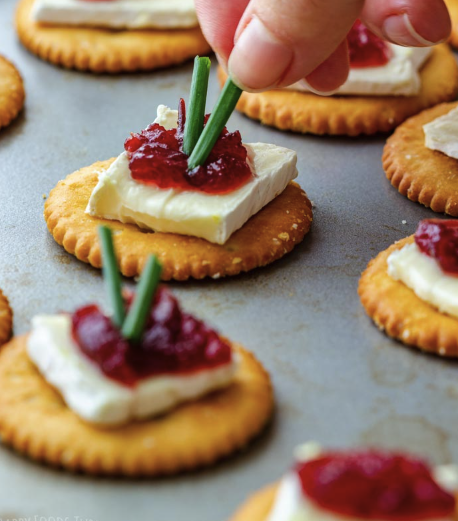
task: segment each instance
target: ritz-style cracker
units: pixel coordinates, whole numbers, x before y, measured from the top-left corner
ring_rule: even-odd
[[[24,106],[25,96],[23,81],[19,73],[12,63],[2,56],[0,56],[0,129],[10,124],[18,115]]]
[[[27,49],[42,59],[66,68],[97,73],[113,73],[145,71],[177,65],[198,55],[208,54],[211,50],[199,27],[188,29],[161,30],[157,29],[133,30],[113,30],[101,28],[63,26],[40,24],[32,19],[31,13],[34,0],[20,0],[16,15],[16,27],[20,40]]]
[[[310,228],[312,220],[312,206],[304,191],[292,181],[282,193],[251,218],[222,245],[212,243],[200,238],[169,233],[149,232],[141,229],[136,225],[107,220],[91,216],[85,213],[90,196],[97,183],[99,171],[108,169],[114,158],[82,169],[70,175],[51,191],[45,205],[44,215],[49,230],[58,244],[82,261],[100,269],[102,263],[97,231],[99,224],[105,224],[112,227],[120,271],[127,277],[133,277],[140,274],[149,254],[155,254],[163,265],[162,280],[186,280],[190,278],[201,279],[207,277],[218,278],[237,274],[267,265],[282,257],[300,243]]]
[[[250,496],[245,503],[241,506],[230,520],[231,521],[266,521],[274,504],[275,499],[278,488],[278,485],[270,485]]]
[[[264,429],[273,412],[273,393],[269,376],[254,356],[237,345],[232,346],[240,357],[240,364],[232,384],[225,389],[184,404],[167,414],[148,420],[135,422],[112,429],[97,427],[84,422],[65,404],[59,394],[44,379],[29,359],[26,349],[27,335],[14,338],[0,350],[0,434],[4,443],[35,460],[72,471],[99,475],[145,477],[173,474],[209,465],[245,446]]]
[[[387,259],[393,251],[398,250],[414,241],[415,237],[411,236],[396,243],[381,253],[371,261],[360,279],[358,291],[362,303],[367,313],[374,321],[378,327],[388,335],[410,346],[445,357],[458,357],[458,319],[440,312],[431,305],[418,297],[414,291],[401,282],[394,279],[388,275]]]
[[[12,324],[13,314],[9,304],[8,300],[0,289],[0,347],[10,338],[12,329]]]
[[[446,103],[425,111],[411,118],[401,125],[388,140],[383,153],[383,166],[387,176],[393,186],[403,195],[430,208],[435,212],[446,213],[454,217],[458,217],[458,161],[438,151],[431,150],[425,146],[425,137],[423,126],[457,107],[458,103]]]

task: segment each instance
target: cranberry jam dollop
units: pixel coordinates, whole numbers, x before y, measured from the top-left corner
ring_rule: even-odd
[[[148,377],[169,374],[188,374],[225,365],[232,361],[232,351],[230,345],[221,339],[217,332],[211,329],[201,321],[182,311],[177,300],[166,288],[161,286],[156,293],[149,317],[141,341],[137,344],[131,343],[124,339],[119,329],[115,327],[109,317],[105,316],[95,304],[78,309],[72,316],[72,334],[74,340],[84,354],[108,377],[126,386],[135,386],[140,380]]]
[[[216,195],[222,195],[236,190],[251,180],[253,175],[247,160],[247,149],[243,146],[240,131],[230,133],[225,127],[206,162],[202,165],[192,170],[188,170],[188,157],[183,151],[183,136],[186,117],[184,100],[180,99],[178,127],[167,131],[163,126],[156,123],[151,124],[147,129],[138,134],[133,134],[125,141],[125,149],[128,155],[131,175],[134,180],[163,189],[175,189],[181,191],[196,191]],[[207,114],[204,125],[209,120]]]
[[[434,479],[430,469],[423,461],[398,453],[389,453],[373,450],[340,453],[340,452],[329,453],[315,459],[298,464],[296,470],[299,477],[304,495],[322,508],[337,514],[362,519],[376,519],[382,521],[417,521],[431,519],[452,518],[455,508],[455,498],[439,486]]]
[[[392,52],[388,44],[370,31],[358,19],[353,26],[347,38],[349,50],[350,66],[354,68],[378,67],[386,65],[392,57]]]
[[[420,222],[415,235],[415,241],[421,252],[435,259],[439,264],[443,271],[449,275],[458,276],[458,221],[452,220],[429,219]]]

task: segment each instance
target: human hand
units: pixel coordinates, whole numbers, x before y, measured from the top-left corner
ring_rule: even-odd
[[[304,78],[313,89],[323,92],[335,90],[346,81],[349,69],[346,36],[358,17],[377,35],[393,43],[408,46],[427,46],[446,40],[451,30],[451,22],[443,0],[229,0],[196,0],[196,7],[204,34],[218,56],[221,63],[229,72],[233,80],[246,91],[257,91],[277,87],[286,87]]]

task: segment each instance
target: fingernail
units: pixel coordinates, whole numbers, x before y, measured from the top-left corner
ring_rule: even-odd
[[[228,68],[233,81],[245,90],[254,91],[273,87],[283,78],[293,59],[293,50],[278,40],[264,25],[258,17],[254,16],[250,22],[241,34],[236,43],[229,59]]]
[[[441,42],[433,42],[428,40],[418,33],[413,26],[407,13],[391,16],[386,19],[383,25],[383,33],[388,40],[396,44],[404,46],[432,46]]]
[[[303,79],[298,82],[300,86],[308,90],[312,93],[320,96],[327,97],[334,95],[338,93],[339,89],[337,89],[329,91],[321,91],[316,89],[310,85],[306,79]]]

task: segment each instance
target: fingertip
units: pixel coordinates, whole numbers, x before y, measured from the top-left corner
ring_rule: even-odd
[[[294,52],[289,46],[277,39],[257,16],[252,16],[250,21],[238,38],[233,49],[228,62],[228,68],[230,75],[235,83],[244,90],[254,92],[271,88],[279,84],[288,69],[294,58]]]
[[[304,82],[312,92],[325,96],[335,94],[338,90],[347,80],[349,72],[349,60],[347,42],[343,41],[332,55],[324,62],[320,65],[310,74],[305,78]]]

